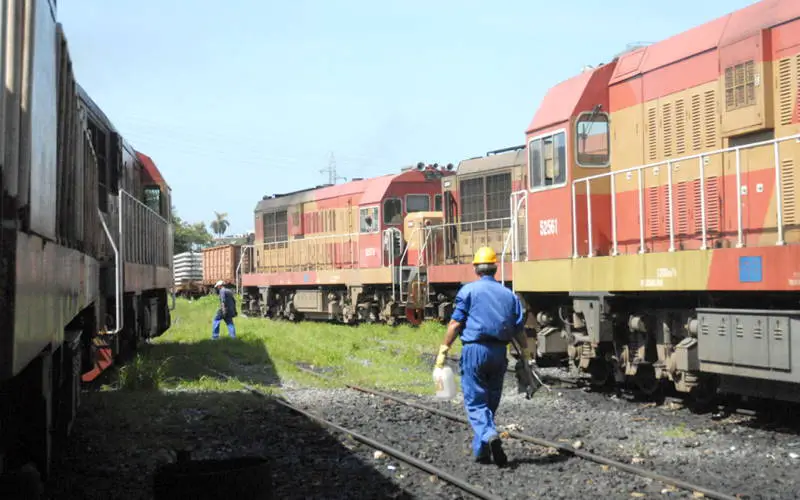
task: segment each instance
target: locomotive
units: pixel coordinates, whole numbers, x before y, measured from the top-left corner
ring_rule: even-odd
[[[63,26],[57,22],[55,0],[3,1],[0,13],[4,91],[0,97],[1,218],[0,241],[0,476],[0,492],[19,477],[48,477],[52,459],[69,433],[78,409],[81,382],[92,382],[116,360],[134,351],[139,340],[160,335],[169,327],[172,239],[170,189],[151,158],[133,148],[120,134],[100,108],[76,82]],[[22,492],[20,484],[9,486],[12,493]]]
[[[800,294],[800,219],[797,178],[800,161],[800,1],[764,0],[660,42],[632,48],[549,89],[525,132],[525,144],[460,162],[456,172],[418,165],[419,170],[266,198],[256,206],[256,243],[246,250],[255,254],[240,277],[247,310],[270,317],[389,322],[449,319],[456,289],[475,278],[468,260],[477,247],[494,247],[501,261],[498,278],[515,290],[526,308],[529,346],[539,359],[556,358],[588,376],[594,385],[629,382],[648,395],[668,384],[701,404],[721,393],[800,402]],[[415,174],[416,186],[400,189],[399,180]]]

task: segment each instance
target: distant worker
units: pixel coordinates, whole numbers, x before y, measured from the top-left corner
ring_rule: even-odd
[[[213,320],[212,337],[215,340],[219,338],[220,322],[224,320],[231,338],[236,338],[235,326],[233,320],[237,315],[234,295],[232,291],[224,286],[224,282],[221,280],[214,284],[219,293],[220,305]]]
[[[473,264],[479,280],[464,285],[459,291],[455,300],[455,307],[436,361],[436,367],[444,367],[446,355],[458,334],[463,344],[460,363],[461,382],[465,408],[474,433],[472,445],[474,458],[477,463],[490,463],[490,453],[496,465],[502,467],[508,464],[494,420],[500,402],[507,365],[507,344],[522,331],[526,314],[515,294],[496,280],[497,260],[495,251],[488,247],[481,247],[475,254]],[[523,357],[529,358],[527,350],[523,349]]]

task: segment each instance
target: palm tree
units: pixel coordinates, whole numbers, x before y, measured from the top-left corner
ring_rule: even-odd
[[[227,218],[228,214],[224,212],[222,213],[215,212],[215,220],[211,221],[210,226],[212,231],[216,234],[218,238],[221,238],[227,230],[230,224]]]

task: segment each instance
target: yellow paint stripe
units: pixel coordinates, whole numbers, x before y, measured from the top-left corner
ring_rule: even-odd
[[[318,284],[329,284],[350,285],[391,283],[391,272],[389,268],[372,268],[368,269],[318,271],[316,274]]]
[[[522,262],[515,262],[513,266],[514,286],[517,291],[526,292],[609,291],[632,291],[655,290],[663,291],[706,290],[713,250],[697,250],[666,253],[623,255],[612,257],[600,257]]]

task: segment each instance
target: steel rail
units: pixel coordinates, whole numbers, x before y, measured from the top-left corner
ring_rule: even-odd
[[[502,498],[488,492],[442,469],[407,454],[397,449],[334,423],[298,407],[281,398],[270,395],[231,376],[202,364],[192,359],[187,357],[206,370],[224,378],[235,382],[239,384],[250,392],[259,397],[273,400],[290,410],[335,430],[350,436],[357,441],[381,451],[421,470],[434,475],[446,481],[454,486],[479,498],[489,500],[502,500]]]
[[[639,476],[648,478],[689,491],[701,493],[707,497],[719,500],[737,500],[737,497],[726,494],[684,481],[680,479],[667,476],[579,449],[564,444],[558,443],[513,431],[507,431],[508,435],[514,438],[541,446],[555,449],[565,454],[572,455],[601,464],[611,466],[623,471]],[[442,410],[417,403],[380,391],[344,383],[343,385],[354,390],[388,399],[408,406],[439,415],[454,421],[468,424],[468,420],[461,416]],[[306,368],[298,366],[296,367],[301,370],[315,375],[321,378],[336,382],[335,380]]]

